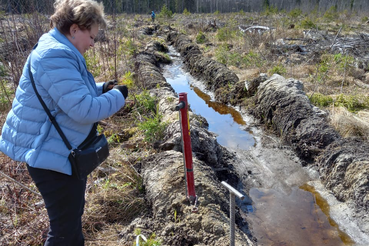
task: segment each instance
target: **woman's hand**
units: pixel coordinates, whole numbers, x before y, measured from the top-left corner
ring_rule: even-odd
[[[117,89],[121,92],[125,99],[127,98],[128,94],[128,90],[127,86],[123,85],[116,85],[112,88]]]
[[[115,80],[111,80],[104,83],[103,88],[103,93],[104,93],[110,90],[116,85],[117,85],[117,80],[113,79]]]

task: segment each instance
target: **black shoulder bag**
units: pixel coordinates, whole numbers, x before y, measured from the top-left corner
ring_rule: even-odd
[[[76,175],[78,179],[83,179],[87,177],[92,171],[104,161],[109,155],[108,143],[104,134],[98,135],[96,129],[97,123],[95,123],[88,137],[84,140],[82,144],[75,149],[73,149],[63,132],[56,121],[54,116],[51,115],[50,111],[37,91],[36,87],[31,70],[31,58],[28,65],[29,73],[32,85],[39,100],[47,114],[50,120],[58,132],[64,142],[66,146],[70,151],[68,158],[71,164],[73,171]]]

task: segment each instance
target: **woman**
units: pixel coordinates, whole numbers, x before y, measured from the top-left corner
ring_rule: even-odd
[[[0,150],[14,160],[25,162],[32,178],[43,197],[50,221],[50,227],[45,245],[84,245],[81,222],[85,200],[86,179],[80,180],[75,177],[68,159],[69,151],[55,128],[49,120],[33,89],[29,76],[28,63],[31,63],[31,69],[38,92],[66,136],[73,148],[77,147],[86,139],[89,134],[96,134],[93,124],[112,115],[124,106],[128,91],[126,87],[109,82],[96,84],[92,75],[87,71],[86,64],[83,54],[90,48],[94,46],[94,41],[100,28],[106,27],[104,16],[103,5],[91,0],[57,0],[54,5],[55,13],[50,17],[52,29],[40,38],[38,43],[27,60],[16,93],[12,108],[3,127],[0,139]]]

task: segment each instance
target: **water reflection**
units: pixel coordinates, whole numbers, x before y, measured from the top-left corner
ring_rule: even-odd
[[[193,112],[206,118],[209,124],[209,131],[213,132],[217,134],[217,140],[221,145],[235,149],[236,148],[245,150],[254,145],[255,141],[252,135],[247,131],[240,127],[247,125],[239,112],[233,108],[217,102],[212,101],[210,96],[205,93],[199,88],[192,85],[193,80],[192,76],[188,75],[183,72],[178,64],[174,64],[166,67],[164,74],[168,83],[170,83],[176,93],[186,92],[190,107]]]
[[[197,87],[192,87],[191,85],[191,87],[198,96],[204,100],[206,104],[220,114],[225,115],[230,114],[235,122],[240,125],[246,125],[246,123],[243,119],[241,115],[238,111],[231,107],[226,106],[223,104],[218,102],[212,101],[210,96],[203,92]]]

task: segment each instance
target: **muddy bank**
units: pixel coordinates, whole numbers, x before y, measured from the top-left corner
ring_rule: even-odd
[[[259,85],[257,93],[254,99],[256,106],[250,110],[251,114],[262,122],[270,127],[281,137],[291,145],[302,159],[308,163],[313,163],[315,159],[328,145],[337,140],[339,136],[333,128],[328,125],[326,118],[327,114],[311,104],[308,98],[303,91],[303,83],[297,80],[291,79],[287,80],[281,76],[276,74]]]
[[[287,80],[281,76],[274,75],[270,78],[259,85],[255,100],[255,108],[251,110],[251,113],[262,122],[270,127],[295,149],[296,152],[307,165],[311,165],[319,171],[321,180],[329,190],[331,190],[339,201],[348,202],[355,210],[359,214],[367,214],[369,210],[369,147],[368,143],[358,139],[343,139],[339,135],[329,124],[326,118],[326,113],[311,105],[303,90],[302,82],[292,79]],[[363,224],[365,231],[368,231],[368,226]]]
[[[186,36],[175,31],[171,31],[167,34],[166,38],[169,44],[174,46],[184,59],[184,63],[191,74],[193,76],[205,82],[206,89],[214,92],[216,100],[222,103],[236,105],[240,103],[242,98],[246,97],[246,92],[244,89],[244,82],[240,82],[238,76],[223,64],[209,58],[204,57],[198,46],[194,43]]]
[[[163,116],[163,121],[169,122],[164,139],[153,144],[158,153],[147,157],[134,166],[142,176],[146,193],[145,198],[151,206],[150,214],[134,220],[123,234],[126,241],[133,241],[135,228],[140,228],[144,235],[155,233],[164,245],[229,245],[229,193],[221,186],[220,181],[225,181],[232,185],[236,185],[239,179],[233,170],[233,154],[217,143],[215,135],[207,130],[208,124],[204,118],[189,112],[192,144],[196,195],[198,196],[198,212],[194,214],[193,209],[186,197],[185,182],[181,138],[181,131],[178,119],[178,112],[173,109],[178,102],[178,97],[162,75],[159,67],[160,51],[166,47],[156,41],[147,46],[146,50],[136,56],[135,68],[136,80],[153,95],[157,97],[160,112]],[[236,235],[236,245],[254,245],[245,233],[237,228]],[[236,217],[236,222],[239,228],[247,229],[247,224],[241,217],[238,211]]]
[[[330,190],[339,201],[344,202],[355,212],[354,218],[358,220],[360,229],[365,233],[369,234],[369,219],[368,215],[369,207],[369,167],[368,163],[369,151],[368,143],[355,139],[343,139],[328,122],[327,113],[312,105],[304,92],[302,81],[291,79],[287,80],[279,75],[275,75],[268,79],[265,75],[250,82],[240,82],[236,79],[229,79],[224,83],[212,78],[228,77],[221,75],[211,77],[205,75],[210,73],[233,74],[226,68],[208,68],[208,64],[217,64],[215,62],[203,57],[197,45],[183,35],[171,32],[166,36],[169,43],[174,45],[185,59],[185,64],[191,74],[197,78],[206,81],[206,89],[215,92],[215,99],[232,105],[241,105],[242,98],[254,96],[255,106],[248,111],[257,119],[292,147],[300,158],[304,166],[308,165],[319,172],[321,180],[326,188]],[[204,72],[208,69],[213,72]]]

